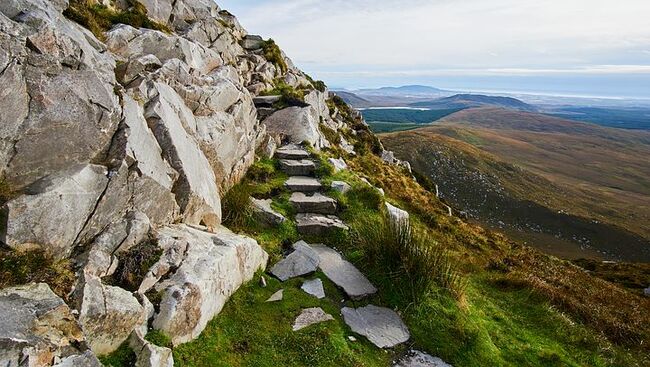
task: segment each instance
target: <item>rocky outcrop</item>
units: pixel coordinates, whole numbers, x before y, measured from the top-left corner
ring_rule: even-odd
[[[175,225],[160,229],[157,240],[166,247],[185,247],[182,261],[177,269],[166,279],[156,285],[155,289],[163,294],[159,312],[154,316],[153,327],[168,334],[175,345],[191,340],[198,336],[212,318],[220,312],[226,301],[242,283],[251,279],[257,270],[265,268],[268,256],[255,240],[235,234],[223,227],[217,228],[215,233],[211,233],[184,225]]]
[[[79,348],[83,345],[84,339],[81,329],[72,312],[62,299],[55,295],[46,284],[40,283],[0,290],[0,312],[2,319],[0,326],[0,366],[40,366],[51,365],[55,359],[66,358],[79,358],[78,355],[84,354],[84,350]],[[91,351],[86,358],[97,361]]]
[[[173,367],[174,363],[171,349],[155,345],[145,340],[144,335],[140,331],[136,330],[131,335],[129,339],[129,345],[136,355],[135,367]]]
[[[102,284],[100,280],[96,278],[87,280],[84,286],[79,315],[79,322],[88,341],[90,348],[98,355],[107,354],[117,349],[123,342],[127,340],[133,330],[146,321],[147,316],[144,308],[131,293],[121,288]]]

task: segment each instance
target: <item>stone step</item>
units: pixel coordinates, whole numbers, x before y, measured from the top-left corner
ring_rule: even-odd
[[[315,169],[315,165],[314,162],[306,159],[299,160],[287,159],[281,159],[279,163],[282,171],[291,176],[307,176],[312,175]]]
[[[320,182],[316,179],[311,177],[301,176],[292,176],[284,184],[287,189],[293,192],[315,192],[321,190],[322,186]]]
[[[296,145],[287,145],[279,148],[275,153],[275,157],[279,159],[305,159],[310,157],[310,153],[300,146]]]
[[[319,193],[315,193],[311,195],[308,195],[302,192],[294,192],[289,199],[292,206],[297,213],[333,214],[335,214],[337,210],[337,204],[336,200]]]
[[[295,277],[304,275],[315,272],[320,261],[319,256],[310,246],[310,245],[303,241],[298,241],[293,245],[294,251],[286,257],[278,262],[271,268],[270,272],[282,282]]]
[[[326,215],[311,213],[301,213],[296,215],[297,229],[300,234],[307,235],[320,235],[335,229],[341,229],[345,230],[349,229],[338,217],[330,215]]]
[[[340,254],[334,250],[324,245],[315,244],[309,246],[318,254],[319,260],[318,265],[325,275],[338,286],[343,289],[348,296],[353,299],[359,299],[377,292],[377,288],[353,265],[349,262],[342,258]]]
[[[380,348],[391,348],[399,344],[406,342],[410,337],[409,331],[397,313],[390,309],[373,305],[357,308],[357,309],[345,307],[341,310],[345,323],[350,327],[353,332],[364,336],[372,343]]]

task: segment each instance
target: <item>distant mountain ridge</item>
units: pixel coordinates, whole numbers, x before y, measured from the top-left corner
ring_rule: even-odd
[[[415,107],[435,109],[462,108],[482,107],[491,106],[532,112],[537,111],[537,108],[518,99],[510,97],[481,95],[479,94],[457,94],[452,96],[430,101],[423,101],[411,103],[410,106]]]

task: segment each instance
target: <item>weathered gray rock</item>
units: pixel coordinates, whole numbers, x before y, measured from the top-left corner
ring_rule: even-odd
[[[341,193],[344,194],[351,190],[351,186],[347,183],[343,181],[332,181],[331,186],[332,189]]]
[[[15,187],[22,188],[45,176],[51,175],[74,166],[86,165],[93,159],[100,158],[109,145],[120,120],[121,110],[118,99],[113,90],[115,61],[89,31],[64,17],[61,8],[67,7],[67,2],[38,0],[32,1],[1,1],[0,8],[0,28],[3,36],[0,40],[0,82],[3,91],[0,95],[0,108],[3,112],[0,118],[0,169],[5,179]]]
[[[334,230],[349,230],[348,226],[343,223],[338,217],[330,215],[326,215],[311,213],[300,213],[296,215],[297,229],[299,233],[306,235],[319,235]]]
[[[106,187],[108,181],[106,168],[98,165],[86,165],[75,167],[44,178],[27,188],[24,194],[6,203],[3,210],[7,225],[0,234],[2,240],[9,246],[16,249],[34,247],[41,247],[52,252],[56,256],[61,258],[67,256],[71,251],[79,234],[88,218],[93,213],[96,204]]]
[[[131,335],[129,339],[129,345],[135,353],[137,358],[136,360],[135,367],[173,367],[174,363],[171,349],[155,345],[145,340],[144,334],[136,330]]]
[[[245,282],[253,278],[256,271],[265,267],[268,257],[265,251],[253,239],[235,234],[223,227],[216,227],[215,234],[192,228],[186,225],[174,225],[159,229],[158,242],[166,242],[171,247],[186,247],[182,261],[176,270],[165,280],[155,286],[156,290],[164,293],[160,306],[160,311],[154,318],[153,327],[168,334],[175,345],[189,341],[197,337],[213,317],[220,312],[228,298]]]
[[[241,42],[241,44],[244,49],[251,50],[256,50],[261,48],[263,44],[264,41],[261,36],[255,35],[248,35],[244,37],[244,38]]]
[[[409,213],[399,208],[398,208],[387,202],[385,204],[391,223],[398,226],[408,226],[409,222]]]
[[[319,255],[312,249],[310,245],[303,241],[299,241],[293,245],[294,251],[286,257],[278,262],[271,268],[270,273],[282,281],[285,281],[291,278],[311,273],[317,270],[319,262]]]
[[[359,299],[377,292],[377,290],[370,282],[355,266],[343,259],[339,253],[332,249],[324,245],[312,245],[313,250],[319,255],[319,267],[329,279],[344,290],[347,295],[353,299]]]
[[[279,161],[280,165],[282,171],[291,176],[308,176],[312,174],[315,170],[315,166],[314,162],[306,159],[300,160],[293,160],[283,159]]]
[[[266,135],[266,136],[262,141],[259,148],[260,154],[263,158],[272,158],[275,154],[277,147],[278,143],[277,143],[276,139],[269,135]],[[258,113],[259,115],[259,111],[258,109]]]
[[[394,365],[394,367],[452,367],[451,365],[446,363],[441,359],[419,351],[411,350]]]
[[[300,192],[294,192],[291,196],[289,201],[297,213],[305,213],[328,214],[335,214],[337,210],[337,204],[336,200],[318,193],[315,193],[310,195]]]
[[[56,358],[62,357],[66,353],[84,353],[77,347],[85,340],[82,332],[71,311],[63,301],[50,290],[49,286],[43,283],[0,289],[0,314],[2,318],[0,325],[0,366],[35,366],[48,365]]]
[[[153,88],[157,96],[147,108],[146,113],[147,120],[153,131],[166,159],[180,175],[174,187],[174,191],[186,222],[192,224],[198,224],[202,222],[210,226],[217,226],[221,220],[221,212],[219,192],[214,173],[207,159],[198,146],[196,140],[189,135],[183,126],[197,125],[192,113],[185,105],[176,92],[166,85],[161,83],[155,83]]]
[[[265,119],[264,123],[270,133],[281,135],[287,138],[289,142],[297,144],[307,141],[314,147],[318,149],[328,144],[321,134],[319,128],[319,116],[313,108],[309,107],[289,107],[278,111]]]
[[[345,322],[354,332],[364,336],[372,343],[378,347],[383,348],[390,348],[407,341],[410,337],[409,331],[397,313],[387,308],[378,307],[373,305],[368,305],[357,309],[345,307],[341,311]]]
[[[325,298],[325,293],[322,281],[317,278],[316,279],[308,280],[302,284],[301,289],[307,293],[314,296],[319,299]]]
[[[267,199],[263,200],[259,199],[251,198],[251,204],[255,217],[260,221],[266,224],[274,226],[280,225],[286,221],[286,218],[281,214],[277,212],[271,207],[272,199]]]
[[[69,356],[62,358],[59,362],[54,364],[53,367],[102,367],[101,363],[92,351],[88,350],[82,354]]]
[[[309,158],[310,154],[303,148],[297,145],[289,145],[287,146],[283,146],[278,149],[275,154],[276,158],[281,159],[300,160]]]
[[[318,191],[323,187],[319,180],[311,177],[301,176],[291,176],[285,183],[285,187],[289,190],[295,192],[314,192]]]
[[[280,289],[269,297],[265,302],[274,302],[281,301],[283,298],[283,289]]]
[[[644,295],[646,296],[650,296],[650,287],[646,288],[644,290]]]
[[[276,102],[280,101],[281,97],[280,95],[271,95],[269,96],[258,96],[253,98],[253,101],[256,107],[273,107],[273,106]]]
[[[348,167],[345,161],[341,158],[328,158],[328,162],[334,167],[334,171],[337,172],[347,169]]]
[[[294,323],[293,327],[293,331],[297,331],[314,324],[334,320],[332,316],[326,313],[319,307],[315,307],[313,308],[309,308],[302,310],[301,314],[297,317]]]
[[[118,287],[104,285],[99,278],[92,277],[87,279],[82,289],[81,304],[79,311],[79,321],[89,346],[94,353],[101,355],[113,352],[131,335],[132,331],[145,322],[147,317],[144,307],[138,301],[130,292]]]

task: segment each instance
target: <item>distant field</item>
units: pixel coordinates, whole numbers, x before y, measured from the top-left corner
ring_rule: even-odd
[[[370,109],[362,110],[361,112],[367,122],[383,122],[419,124],[427,124],[438,120],[461,110],[458,108],[448,109],[426,110],[398,109],[392,109],[386,108],[384,109]]]
[[[384,133],[389,132],[404,131],[426,126],[426,124],[406,123],[402,123],[379,121],[367,121],[372,131],[376,133]]]
[[[650,132],[615,129],[556,118],[545,115],[494,108],[465,109],[426,127],[408,131],[388,133],[381,136],[382,143],[400,158],[408,160],[417,171],[430,177],[440,186],[444,198],[457,208],[468,212],[470,216],[491,227],[503,230],[513,238],[529,243],[556,255],[569,258],[588,257],[598,253],[605,258],[650,262],[650,136]]]
[[[650,108],[628,108],[624,109],[608,108],[580,107],[563,107],[548,112],[551,116],[586,122],[590,122],[605,126],[619,128],[631,129],[650,130]]]

